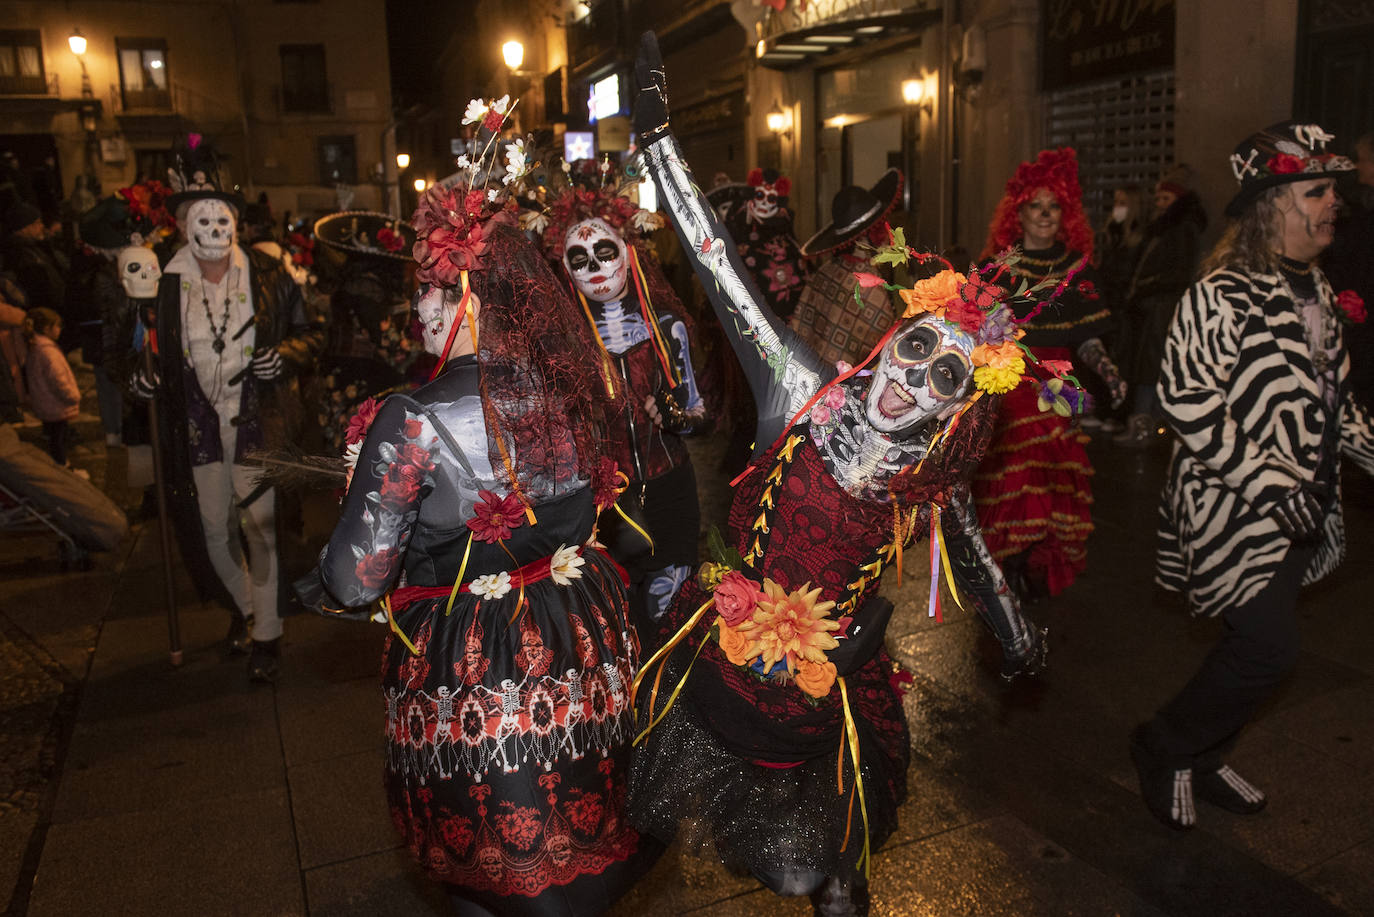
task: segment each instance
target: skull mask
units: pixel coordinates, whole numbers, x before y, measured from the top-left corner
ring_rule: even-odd
[[[913,429],[931,419],[947,417],[962,404],[970,390],[972,371],[970,357],[975,345],[974,339],[958,327],[931,315],[923,315],[900,328],[882,352],[865,399],[865,418],[874,429],[887,434],[899,434]]]
[[[127,246],[120,251],[117,260],[119,276],[124,289],[129,298],[148,299],[156,297],[159,283],[162,273],[157,257],[150,249],[142,246]]]
[[[217,199],[208,198],[194,201],[188,206],[184,229],[192,254],[200,261],[213,263],[222,261],[228,257],[235,242],[237,217],[233,208],[225,202]]]
[[[627,254],[623,238],[604,221],[598,218],[578,222],[569,229],[565,240],[564,263],[576,287],[590,300],[600,303],[615,302],[623,299],[627,284]]]
[[[748,201],[746,205],[748,217],[751,222],[763,222],[773,218],[778,214],[779,206],[778,202],[780,195],[776,185],[772,183],[766,183],[755,187],[753,195]]]

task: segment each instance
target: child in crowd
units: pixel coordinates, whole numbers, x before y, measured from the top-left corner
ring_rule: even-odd
[[[24,332],[28,347],[26,367],[26,380],[30,405],[41,422],[48,440],[48,452],[57,464],[67,467],[66,440],[69,422],[77,417],[79,410],[80,394],[74,374],[65,356],[56,343],[62,331],[62,320],[59,314],[45,306],[29,310],[25,318]]]

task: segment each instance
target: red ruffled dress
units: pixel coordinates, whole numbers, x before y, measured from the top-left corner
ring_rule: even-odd
[[[984,539],[991,553],[1013,580],[1019,567],[1030,581],[1055,596],[1069,586],[1086,565],[1086,543],[1093,530],[1091,514],[1093,469],[1084,446],[1090,440],[1071,419],[1038,408],[1039,386],[1024,383],[1003,397],[992,444],[973,478],[973,491]],[[1023,341],[1040,360],[1073,360],[1075,346],[1106,331],[1111,314],[1100,299],[1095,272],[1089,267],[1075,274],[1069,288],[1026,325]],[[1012,270],[1033,282],[1062,279],[1083,257],[1059,243],[1047,251],[1028,251]]]

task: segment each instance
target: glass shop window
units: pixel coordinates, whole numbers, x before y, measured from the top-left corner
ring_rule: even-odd
[[[166,41],[161,39],[127,38],[116,38],[123,105],[125,109],[167,109],[171,107],[170,82],[168,71]]]
[[[280,98],[283,110],[289,112],[331,112],[329,85],[326,74],[325,46],[321,44],[280,46],[282,81]]]

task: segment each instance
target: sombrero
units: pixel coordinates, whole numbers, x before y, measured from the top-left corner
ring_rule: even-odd
[[[408,223],[385,214],[367,211],[343,211],[327,215],[317,220],[314,226],[314,235],[320,242],[349,254],[387,258],[405,261],[410,260],[417,233]]]
[[[903,174],[896,168],[889,168],[869,190],[856,185],[842,187],[832,199],[832,218],[830,223],[805,242],[801,249],[802,256],[811,257],[840,248],[854,241],[887,216],[900,200],[903,184]]]

